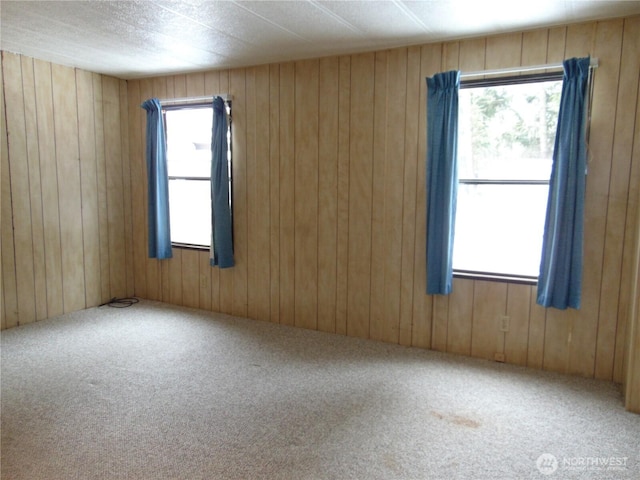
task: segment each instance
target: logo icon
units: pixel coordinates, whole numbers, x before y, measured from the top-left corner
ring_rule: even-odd
[[[544,475],[550,475],[554,473],[558,468],[558,462],[557,458],[553,455],[549,453],[543,453],[537,458],[536,465],[539,471]]]

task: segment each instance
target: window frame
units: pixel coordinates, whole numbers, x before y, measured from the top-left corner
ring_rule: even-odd
[[[539,83],[551,81],[558,81],[562,82],[564,73],[563,70],[533,74],[517,75],[498,77],[492,77],[479,79],[461,80],[459,89],[464,89],[528,84],[533,83]],[[515,284],[536,285],[538,282],[538,276],[523,275],[460,269],[453,268],[453,277],[457,278],[503,282]],[[533,179],[529,180],[503,179],[478,179],[458,178],[458,185],[550,185],[550,178],[546,180]]]
[[[213,117],[213,96],[210,101],[184,102],[176,101],[176,103],[162,104],[162,109],[163,123],[165,131],[165,138],[168,145],[169,140],[166,112],[170,110],[191,110],[199,108],[208,108],[212,109],[212,119]],[[233,162],[232,145],[232,131],[231,100],[225,99],[225,106],[227,110],[228,130],[228,144],[227,149],[229,157],[228,163],[229,185],[229,204],[231,215],[232,227],[233,225],[233,213],[232,188],[233,184],[232,177],[232,166]],[[171,241],[172,248],[201,251],[210,251],[211,244],[207,245],[182,242]],[[168,174],[168,182],[175,180],[198,181],[206,181],[211,182],[211,174],[207,177],[177,176]],[[169,205],[172,200],[169,196]]]

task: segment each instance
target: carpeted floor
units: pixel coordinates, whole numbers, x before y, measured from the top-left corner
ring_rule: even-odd
[[[624,411],[620,387],[611,383],[525,369],[497,363],[310,331],[143,301],[129,308],[96,308],[2,332],[1,373],[1,479],[337,479],[513,479],[546,478],[640,479],[640,416]]]

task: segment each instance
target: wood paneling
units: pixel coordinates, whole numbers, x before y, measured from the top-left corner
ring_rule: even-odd
[[[218,309],[242,314],[311,328],[493,359],[495,353],[503,353],[507,362],[621,381],[621,364],[626,307],[620,305],[622,278],[631,274],[622,259],[629,239],[629,193],[636,188],[623,180],[635,169],[629,127],[637,113],[632,96],[637,88],[634,48],[638,41],[632,18],[386,51],[209,73],[207,78],[225,78],[234,98],[234,203],[238,266],[231,272],[219,272]],[[590,54],[603,57],[595,76],[590,169],[587,198],[584,306],[580,311],[546,310],[535,304],[536,287],[456,279],[451,297],[425,296],[424,239],[425,76],[452,68],[473,70],[560,61],[567,56]],[[192,273],[182,258],[181,270],[172,269],[169,281],[184,284]],[[163,79],[168,84],[201,83],[188,75]],[[498,317],[510,316],[509,332],[499,332]],[[145,81],[130,82],[130,90],[142,89]],[[202,264],[195,271],[206,284]],[[139,144],[137,133],[130,138],[131,144]]]
[[[160,283],[171,282],[172,302],[185,302],[184,294],[173,296],[180,285],[207,291],[207,281],[212,283],[213,300],[198,301],[199,306],[297,326],[492,359],[499,352],[510,363],[621,381],[628,292],[623,292],[623,281],[632,274],[622,259],[631,254],[629,229],[638,207],[629,197],[638,190],[628,179],[640,171],[632,154],[638,80],[638,21],[637,17],[369,53],[205,73],[205,94],[228,91],[234,95],[234,216],[237,266],[229,271],[207,270],[204,255],[197,262],[185,257]],[[595,75],[587,202],[583,308],[577,311],[546,310],[536,305],[536,286],[456,279],[450,297],[425,295],[425,236],[426,76],[449,69],[476,70],[558,62],[567,57],[588,54],[601,58]],[[202,73],[129,82],[129,103],[140,103],[140,90],[151,96],[160,88],[179,97],[184,85],[202,85]],[[132,198],[140,197],[135,188],[142,171],[139,119],[131,117]],[[143,248],[142,231],[133,221],[134,249]],[[507,314],[510,320],[508,332],[499,331],[499,317]],[[132,218],[139,219],[143,211],[134,200]],[[136,292],[139,272],[143,287],[145,274],[136,268]]]
[[[295,195],[294,191],[295,161],[294,137],[295,111],[294,97],[295,83],[295,67],[293,63],[287,63],[280,66],[279,112],[280,124],[278,139],[280,152],[278,185],[280,194],[279,219],[280,226],[279,235],[280,243],[279,260],[280,268],[279,272],[280,284],[280,323],[293,326],[295,322],[294,302],[295,288],[294,270],[295,266],[295,235],[294,212]]]
[[[295,119],[294,148],[295,152],[294,191],[294,236],[295,326],[313,329],[317,328],[317,283],[318,261],[317,256],[318,242],[318,147],[319,143],[318,132],[319,114],[318,110],[319,98],[319,62],[315,60],[298,62],[295,65]]]
[[[638,294],[625,286],[632,283],[640,173],[637,125],[640,30],[638,17],[627,18],[370,53],[139,80],[126,82],[3,53],[3,91],[7,122],[2,124],[2,328],[90,305],[122,293],[309,328],[491,359],[500,352],[509,363],[623,381],[628,312]],[[557,62],[570,56],[596,55],[601,63],[594,76],[589,169],[586,204],[583,307],[579,310],[543,309],[536,304],[536,286],[456,279],[452,296],[425,295],[425,229],[426,77],[448,69],[476,70]],[[220,93],[233,94],[233,201],[236,267],[222,270],[208,266],[208,253],[174,249],[174,259],[160,261],[147,259],[144,139],[146,118],[139,106],[144,99]],[[499,316],[511,318],[508,332],[499,330]]]
[[[352,89],[350,111],[349,191],[350,195],[348,216],[349,222],[347,280],[347,334],[365,338],[369,337],[371,258],[371,224],[373,203],[372,190],[374,95],[374,54],[365,54],[352,57],[351,72]]]
[[[134,277],[127,261],[133,254],[133,233],[127,230],[127,217],[131,212],[131,201],[126,199],[129,170],[128,156],[121,148],[128,145],[129,131],[127,118],[121,114],[128,101],[126,82],[13,54],[2,52],[3,85],[3,119],[2,174],[2,283],[3,299],[2,328],[23,324],[100,304],[116,296],[132,295]]]
[[[13,244],[15,251],[15,277],[17,296],[18,321],[22,324],[36,319],[35,303],[34,262],[32,253],[33,247],[33,239],[31,229],[31,200],[29,178],[29,155],[30,150],[27,145],[33,141],[27,134],[26,127],[26,115],[24,104],[21,58],[15,55],[7,55],[3,64],[5,96],[5,106],[7,113],[16,112],[7,116],[7,129],[9,140],[9,164],[12,218],[13,228]]]
[[[336,262],[337,246],[338,170],[338,110],[335,103],[331,99],[337,98],[339,89],[339,64],[337,56],[320,60],[319,89],[319,138],[318,191],[318,200],[320,207],[318,211],[318,329],[327,332],[335,332],[336,310],[336,278],[337,266]]]

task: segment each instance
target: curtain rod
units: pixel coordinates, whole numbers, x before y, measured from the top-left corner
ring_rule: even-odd
[[[232,95],[224,93],[225,94],[214,94],[205,96],[191,97],[176,98],[166,99],[159,99],[161,105],[179,104],[194,103],[201,103],[208,102],[212,101],[215,97],[219,96],[225,101],[232,101]]]
[[[540,65],[524,66],[489,70],[465,72],[461,72],[460,78],[475,76],[488,75],[496,75],[512,73],[518,73],[536,70],[551,69],[563,69],[563,64],[561,61],[560,63],[556,63]],[[598,58],[590,58],[590,68],[598,68]]]

